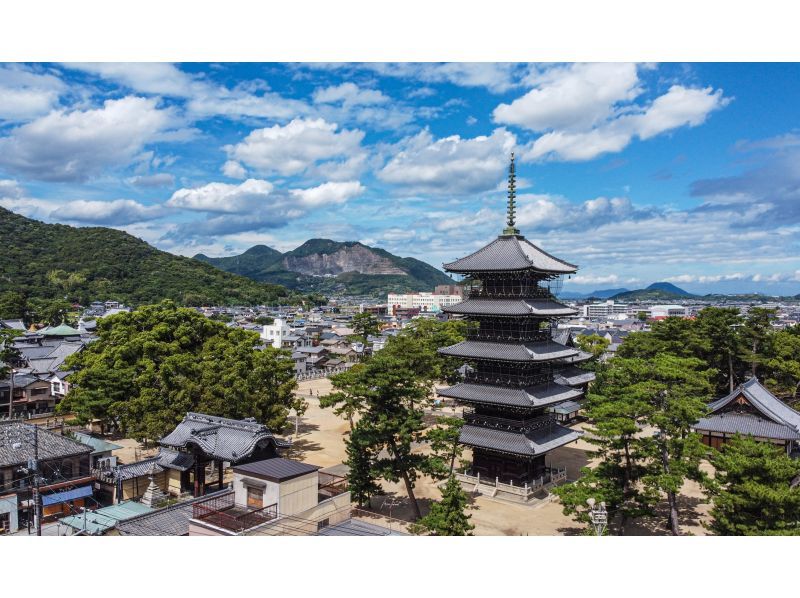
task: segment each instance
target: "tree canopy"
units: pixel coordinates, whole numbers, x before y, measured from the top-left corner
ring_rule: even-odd
[[[68,359],[66,367],[76,371],[68,378],[74,385],[59,407],[63,411],[74,411],[81,421],[96,419],[138,439],[157,439],[173,429],[189,410],[233,418],[253,417],[277,432],[283,429],[290,409],[303,410],[304,404],[291,393],[296,386],[293,364],[287,352],[269,347],[263,350],[254,349],[260,341],[256,333],[228,327],[205,317],[191,309],[178,307],[170,300],[156,305],[149,305],[101,319],[98,324],[99,339]]]

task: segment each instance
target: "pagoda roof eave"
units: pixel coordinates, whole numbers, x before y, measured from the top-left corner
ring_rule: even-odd
[[[504,273],[515,272],[524,273],[533,272],[548,275],[558,275],[575,273],[578,267],[553,256],[535,245],[521,235],[501,235],[484,247],[469,255],[444,265],[446,271],[456,273]]]
[[[438,353],[456,357],[515,362],[544,362],[567,358],[579,354],[577,350],[552,341],[546,341],[530,343],[506,343],[466,340],[451,346],[438,349]]]
[[[528,433],[516,432],[466,424],[461,429],[459,443],[474,447],[526,457],[533,457],[541,455],[579,439],[584,433],[556,424],[550,427]]]

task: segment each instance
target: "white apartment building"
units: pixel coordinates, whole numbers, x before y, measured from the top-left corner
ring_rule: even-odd
[[[604,302],[592,304],[583,305],[583,316],[588,318],[597,317],[608,317],[617,314],[626,314],[629,308],[628,304],[615,303],[613,300],[608,300]]]
[[[456,294],[437,294],[429,292],[400,294],[390,293],[387,299],[388,310],[393,316],[397,308],[420,308],[420,312],[438,312],[444,307],[448,307],[454,305],[463,301],[463,296]]]
[[[277,317],[271,325],[264,325],[261,334],[261,339],[270,342],[274,348],[282,348],[285,337],[293,335],[293,331],[289,326],[286,321]]]

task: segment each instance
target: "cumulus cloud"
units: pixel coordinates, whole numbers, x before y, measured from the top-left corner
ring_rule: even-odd
[[[178,121],[172,108],[159,108],[157,100],[129,96],[118,100],[106,100],[101,108],[85,110],[58,110],[11,130],[8,136],[0,138],[0,165],[9,171],[44,181],[81,182],[99,174],[106,168],[128,164],[147,144],[166,139],[184,139],[187,130],[177,128]]]
[[[502,102],[493,112],[494,120],[501,124],[514,125],[542,134],[522,148],[521,159],[528,161],[544,160],[582,161],[623,150],[636,138],[644,140],[684,126],[693,127],[702,124],[712,112],[725,106],[731,100],[713,88],[692,88],[677,84],[648,104],[635,102],[644,91],[637,65],[624,63],[594,63],[551,67],[535,73],[527,81],[534,86],[530,91],[508,104]]]
[[[187,97],[192,94],[195,84],[194,78],[171,63],[72,63],[65,66],[101,77],[121,84],[138,92],[144,93],[182,97]]]
[[[493,112],[494,120],[499,123],[519,126],[535,131],[555,129],[586,129],[612,116],[615,103],[633,100],[641,91],[635,64],[615,63],[593,63],[551,68],[532,80],[536,87],[510,104],[500,104]]]
[[[255,179],[249,179],[238,185],[222,183],[210,183],[200,187],[188,189],[184,188],[177,190],[165,204],[170,207],[196,211],[228,213],[237,213],[268,208],[274,187],[269,181]]]
[[[495,188],[507,169],[507,157],[513,148],[516,141],[515,136],[503,128],[498,128],[490,135],[464,139],[458,135],[437,139],[427,130],[400,142],[394,149],[393,155],[388,162],[377,174],[378,178],[385,182],[394,184],[407,192],[437,194],[456,194],[486,191]]]
[[[57,77],[51,74],[33,71],[27,66],[11,64],[0,66],[0,120],[19,121],[31,119],[45,114],[58,105],[59,97],[66,92],[66,85]]]
[[[380,104],[384,104],[390,101],[389,97],[385,95],[379,90],[362,88],[351,82],[346,82],[339,85],[316,89],[313,93],[313,99],[315,103],[341,103],[348,106],[362,106]]]
[[[221,170],[225,176],[232,178],[240,179],[244,179],[247,175],[246,169],[238,162],[234,160],[227,160],[224,164]]]
[[[70,201],[58,207],[49,214],[50,218],[60,220],[90,224],[121,226],[155,219],[166,215],[166,211],[160,206],[147,206],[133,200],[125,199],[119,199],[110,201],[90,200],[78,200]]]
[[[448,83],[464,87],[483,87],[495,93],[502,93],[518,85],[520,81],[527,73],[526,65],[511,63],[495,63],[483,62],[481,63],[361,63],[357,64],[345,63],[329,63],[306,65],[312,68],[343,69],[348,71],[367,70],[379,75],[429,83]]]
[[[244,140],[237,144],[224,146],[230,160],[235,160],[261,173],[278,173],[285,176],[301,174],[316,163],[337,158],[347,158],[362,151],[360,146],[365,134],[359,130],[338,130],[338,125],[321,119],[294,119],[285,126],[277,125],[267,128],[253,130]]]
[[[175,183],[175,178],[172,174],[166,173],[157,173],[150,175],[141,175],[129,178],[127,182],[135,186],[145,188],[172,187]]]
[[[334,204],[341,204],[345,203],[350,199],[362,194],[366,189],[359,181],[349,181],[345,182],[328,182],[312,188],[304,189],[292,189],[290,192],[292,196],[298,199],[301,205],[308,207],[317,207]]]

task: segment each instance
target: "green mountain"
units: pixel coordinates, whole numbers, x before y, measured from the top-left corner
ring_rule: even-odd
[[[16,292],[28,298],[45,300],[66,298],[84,304],[94,300],[114,299],[130,304],[150,303],[169,298],[185,305],[215,304],[220,305],[298,302],[302,297],[281,286],[256,282],[245,277],[224,272],[200,261],[158,250],[141,240],[121,231],[100,227],[78,228],[64,225],[42,223],[0,208],[0,297],[9,292]]]
[[[299,247],[283,254],[266,246],[256,246],[237,256],[210,258],[201,254],[194,256],[198,260],[211,264],[223,270],[247,276],[257,281],[281,284],[298,291],[358,295],[382,295],[390,291],[427,291],[439,284],[449,284],[453,282],[447,275],[426,263],[413,258],[401,258],[379,248],[370,247],[358,242],[338,242],[327,239],[311,239]]]
[[[628,302],[651,301],[665,301],[695,298],[698,297],[668,282],[656,282],[643,289],[628,291],[616,294],[610,298],[614,300]]]

